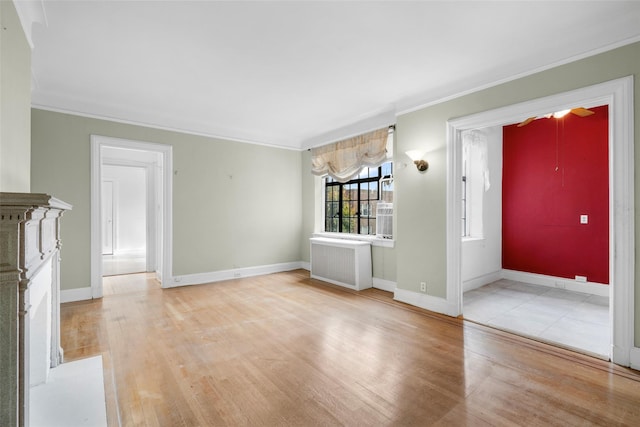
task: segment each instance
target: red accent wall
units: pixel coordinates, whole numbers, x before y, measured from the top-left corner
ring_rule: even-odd
[[[577,275],[586,277],[589,282],[609,284],[609,196],[608,173],[608,106],[590,108],[596,114],[582,118],[571,113],[560,119],[539,119],[519,128],[515,125],[503,126],[503,175],[502,260],[503,268],[572,279]],[[580,224],[580,215],[588,214],[588,224]]]

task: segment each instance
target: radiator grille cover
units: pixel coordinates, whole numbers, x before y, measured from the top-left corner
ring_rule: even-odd
[[[368,288],[372,287],[371,254],[371,248],[368,242],[321,238],[311,238],[311,277],[357,290]]]
[[[312,273],[317,276],[354,286],[356,285],[355,268],[355,251],[350,248],[326,246],[324,245],[314,245],[313,251],[312,268]]]

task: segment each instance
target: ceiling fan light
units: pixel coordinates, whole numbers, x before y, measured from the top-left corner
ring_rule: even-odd
[[[563,110],[553,113],[553,117],[557,119],[564,117],[567,114],[572,110],[568,109],[565,109],[567,110]]]

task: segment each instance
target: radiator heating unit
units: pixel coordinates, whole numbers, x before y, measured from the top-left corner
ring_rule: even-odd
[[[311,253],[311,278],[317,279],[356,290],[360,290],[372,287],[371,243],[367,242],[342,239],[315,237],[310,239]]]

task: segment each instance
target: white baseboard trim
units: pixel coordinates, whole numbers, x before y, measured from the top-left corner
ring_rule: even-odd
[[[379,289],[390,292],[395,292],[396,290],[396,282],[391,281],[383,279],[373,277],[372,279],[373,283],[373,287]]]
[[[463,282],[463,292],[464,292],[479,288],[483,286],[501,279],[502,278],[502,272],[503,271],[499,270],[494,272],[489,273],[467,280]]]
[[[502,269],[502,278],[555,288],[565,289],[571,291],[585,293],[600,296],[609,296],[610,286],[593,282],[578,282],[574,280],[539,274]]]
[[[261,266],[249,267],[211,272],[182,275],[172,277],[171,282],[167,283],[165,287],[177,287],[182,286],[203,284],[246,277],[250,277],[275,273],[289,271],[304,268],[304,262],[299,261],[297,262],[291,262],[268,265]]]
[[[88,300],[92,300],[92,291],[91,287],[87,287],[83,288],[79,288],[60,290],[60,302],[63,303],[79,301]]]
[[[640,347],[632,347],[630,353],[630,366],[631,368],[636,370],[640,370]]]
[[[202,284],[245,277],[250,277],[300,269],[310,270],[310,264],[307,262],[300,261],[298,262],[292,262],[243,268],[230,270],[174,276],[171,283],[167,287],[175,287]],[[92,299],[92,291],[90,287],[85,288],[79,288],[60,291],[60,299],[61,303],[72,302]]]
[[[394,295],[394,300],[402,302],[422,308],[431,311],[451,316],[457,316],[457,310],[455,306],[448,303],[446,299],[432,296],[422,293],[401,289],[396,289]]]

